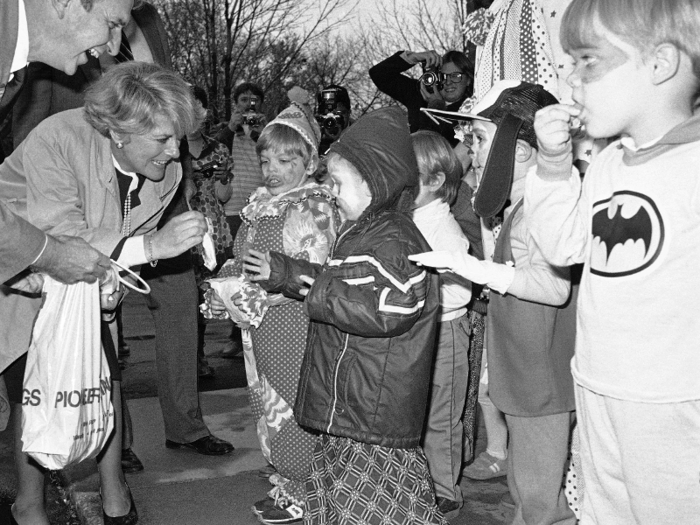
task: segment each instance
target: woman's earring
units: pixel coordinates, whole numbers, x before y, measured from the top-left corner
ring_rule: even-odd
[[[117,149],[123,149],[124,145],[122,142],[117,142],[116,145]]]

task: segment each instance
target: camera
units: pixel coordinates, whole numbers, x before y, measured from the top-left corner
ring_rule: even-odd
[[[339,91],[336,87],[322,90],[320,97],[316,119],[324,133],[330,137],[337,138],[341,131],[347,126],[346,117],[343,111],[338,108],[339,101],[337,97]]]
[[[254,99],[250,101],[250,107],[247,113],[243,117],[243,123],[247,125],[252,127],[260,125],[263,121],[263,116],[257,113],[257,101]]]
[[[227,166],[220,165],[217,161],[214,160],[210,162],[199,167],[196,171],[200,172],[208,178],[215,176],[221,182],[225,184],[229,181],[230,175],[228,171]]]
[[[429,93],[433,93],[436,86],[439,91],[443,88],[445,80],[445,76],[439,69],[435,68],[424,68],[423,73],[419,79],[419,80],[426,88]]]
[[[203,165],[196,170],[200,172],[205,174],[210,175],[217,171],[221,170],[223,168],[215,160]]]

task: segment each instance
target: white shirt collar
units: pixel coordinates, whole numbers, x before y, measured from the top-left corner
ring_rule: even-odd
[[[620,143],[625,147],[632,151],[637,151],[641,149],[647,148],[655,144],[660,141],[663,136],[658,137],[655,139],[641,146],[637,146],[635,142],[630,136],[625,136],[620,139]]]
[[[29,37],[26,13],[24,2],[24,0],[19,0],[18,5],[19,9],[18,30],[18,34],[17,43],[11,67],[11,72],[13,73],[27,66],[29,53]],[[12,74],[9,78],[12,79]]]
[[[122,168],[116,158],[112,155],[113,166],[123,174],[128,176],[132,178],[128,191],[128,194],[137,189],[138,185],[138,178],[136,173],[127,171]]]
[[[413,210],[413,217],[423,220],[443,220],[443,217],[445,210],[449,211],[449,205],[440,198],[438,198],[424,205]]]

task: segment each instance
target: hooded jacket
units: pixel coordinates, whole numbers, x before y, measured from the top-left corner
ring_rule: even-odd
[[[431,370],[434,355],[439,296],[437,274],[428,273],[408,260],[408,255],[431,250],[413,222],[409,210],[413,200],[413,189],[418,183],[418,171],[405,115],[399,108],[385,108],[368,114],[350,127],[330,149],[352,163],[368,184],[372,197],[371,203],[358,220],[344,223],[326,263],[322,267],[273,253],[268,287],[299,297],[300,284],[297,275],[309,275],[315,279],[305,300],[306,310],[311,320],[295,409],[296,418],[300,425],[361,442],[393,448],[412,448],[419,445],[427,403]]]

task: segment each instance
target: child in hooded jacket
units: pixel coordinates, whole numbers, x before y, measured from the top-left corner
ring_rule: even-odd
[[[328,170],[342,223],[336,241],[324,265],[295,260],[275,252],[265,254],[250,250],[243,268],[258,275],[253,277],[266,289],[305,299],[304,305],[311,322],[294,413],[299,424],[320,431],[307,484],[307,506],[303,521],[308,524],[344,523],[446,524],[436,505],[426,459],[419,445],[425,416],[435,344],[439,297],[438,276],[410,263],[407,256],[430,249],[413,222],[410,213],[418,180],[418,171],[405,115],[399,108],[385,108],[366,115],[349,128],[329,149]]]

